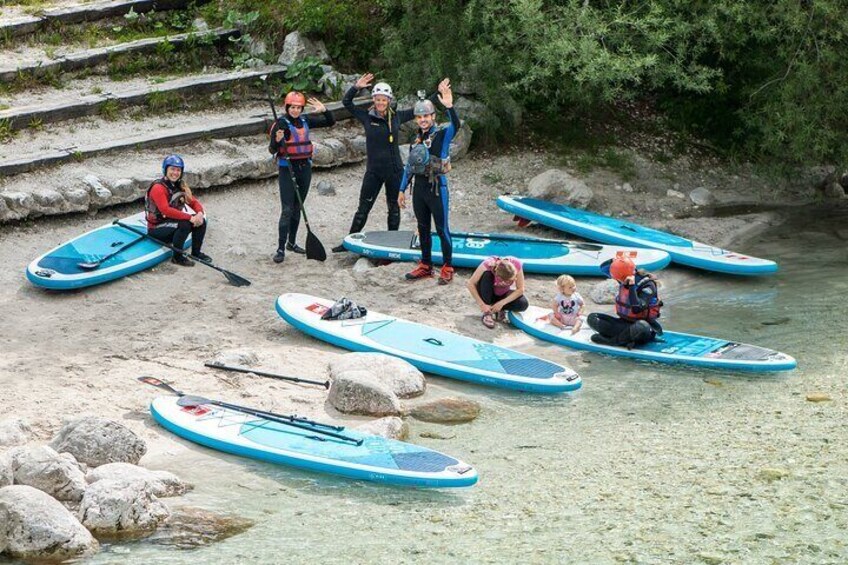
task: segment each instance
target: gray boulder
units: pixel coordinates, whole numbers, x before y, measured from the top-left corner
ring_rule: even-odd
[[[150,487],[145,481],[104,479],[91,484],[85,492],[79,508],[80,521],[95,535],[113,536],[118,534],[136,536],[152,532],[170,513],[167,507],[155,497]]]
[[[823,193],[826,198],[833,199],[841,199],[846,197],[846,192],[842,185],[838,182],[834,181],[829,183],[825,185]]]
[[[401,407],[399,399],[387,384],[379,382],[366,371],[346,371],[333,379],[328,395],[328,402],[336,409],[344,413],[377,416],[396,416],[401,414]]]
[[[73,455],[66,453],[59,454],[53,449],[47,446],[17,447],[10,452],[12,466],[13,482],[17,485],[25,485],[36,488],[61,501],[76,502],[81,499],[86,487],[85,477]]]
[[[147,484],[155,496],[160,498],[178,496],[182,495],[192,488],[189,484],[185,483],[172,473],[161,470],[151,470],[127,463],[116,462],[103,465],[91,470],[84,476],[87,483],[93,484],[103,480],[115,480],[140,481]]]
[[[592,286],[590,289],[589,295],[592,301],[597,304],[614,304],[619,285],[614,279],[607,279]]]
[[[698,187],[690,192],[689,195],[690,200],[697,206],[708,206],[714,203],[715,199],[712,193],[704,187]]]
[[[6,418],[0,422],[0,447],[10,447],[24,444],[28,441],[31,430],[28,424],[24,421],[18,418]]]
[[[461,127],[452,140],[450,148],[450,156],[452,160],[458,160],[464,158],[467,154],[470,147],[473,134],[473,130],[467,121],[462,121]]]
[[[333,183],[325,180],[322,180],[317,183],[316,188],[319,195],[324,196],[333,196],[337,193]]]
[[[91,174],[87,174],[83,177],[83,181],[88,188],[91,196],[91,201],[95,206],[102,207],[111,203],[112,197],[112,193],[96,175]]]
[[[32,193],[34,204],[34,209],[39,212],[46,215],[53,215],[63,213],[66,209],[65,198],[59,191],[47,188],[41,188]]]
[[[298,31],[293,31],[287,35],[284,41],[284,45],[283,50],[278,59],[278,64],[290,65],[298,61],[308,58],[313,57],[323,62],[331,59],[322,40],[312,40],[306,37]]]
[[[115,462],[124,462],[136,464],[147,451],[144,441],[128,428],[116,421],[98,417],[83,417],[65,424],[49,444],[58,452],[71,454],[80,462],[93,467]]]
[[[378,353],[350,353],[338,357],[331,361],[329,365],[330,374],[333,380],[343,377],[349,372],[365,372],[376,381],[385,385],[399,398],[409,398],[419,396],[426,391],[426,382],[422,373],[408,362],[398,358]]]
[[[371,421],[356,427],[357,430],[364,433],[383,437],[388,439],[405,440],[409,434],[409,429],[407,423],[399,417],[393,416],[389,416]]]
[[[13,484],[13,478],[12,461],[10,456],[7,452],[0,454],[0,488]],[[1,548],[0,552],[2,552]]]
[[[414,406],[409,414],[415,418],[422,421],[440,423],[460,423],[472,421],[479,416],[481,409],[479,403],[469,399],[454,397],[445,397],[436,399]]]
[[[16,485],[0,488],[0,551],[13,558],[27,560],[42,560],[61,561],[80,558],[93,554],[98,549],[98,544],[89,531],[59,502],[42,491],[26,485]]]
[[[529,195],[534,198],[545,199],[556,199],[577,207],[584,208],[589,205],[594,195],[593,191],[583,181],[572,176],[566,172],[558,169],[550,169],[538,175],[531,180],[528,186]]]

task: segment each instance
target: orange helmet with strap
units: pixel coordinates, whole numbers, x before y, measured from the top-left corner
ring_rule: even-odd
[[[609,272],[611,277],[619,282],[623,282],[627,277],[634,276],[636,272],[636,266],[632,259],[624,255],[617,255],[610,266]]]
[[[301,106],[302,107],[306,105],[306,100],[305,96],[301,93],[296,91],[290,91],[286,96],[284,100],[284,105],[288,106],[293,105]]]

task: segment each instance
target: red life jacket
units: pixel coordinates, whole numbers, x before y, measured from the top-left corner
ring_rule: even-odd
[[[305,118],[301,119],[301,128],[296,128],[286,117],[279,118],[288,124],[290,133],[290,138],[281,143],[278,153],[282,159],[287,156],[289,160],[301,160],[313,158],[313,145],[310,139],[308,122]]]
[[[617,315],[625,320],[632,321],[644,320],[651,321],[660,317],[660,311],[663,304],[658,295],[658,289],[655,280],[650,276],[643,276],[636,274],[635,290],[638,300],[638,304],[631,304],[630,299],[631,286],[620,285],[615,301]]]
[[[153,187],[157,185],[161,185],[165,188],[170,205],[178,210],[182,210],[185,203],[185,192],[176,190],[171,183],[163,179],[158,179],[151,184],[148,189],[145,196],[145,213],[146,219],[149,225],[156,225],[167,219],[157,207],[154,202],[150,197],[150,193]]]

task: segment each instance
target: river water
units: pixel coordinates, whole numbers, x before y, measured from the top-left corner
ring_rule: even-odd
[[[743,245],[742,251],[779,261],[780,274],[754,280],[711,275],[681,268],[664,271],[666,328],[740,340],[782,350],[798,358],[800,368],[786,375],[742,376],[692,369],[657,366],[569,352],[514,334],[506,343],[576,368],[584,378],[584,388],[574,395],[555,398],[517,394],[431,379],[435,386],[460,392],[482,402],[483,414],[471,424],[449,427],[413,422],[411,440],[449,453],[476,465],[481,477],[477,486],[460,492],[405,490],[293,471],[196,448],[175,456],[145,460],[149,467],[169,469],[198,487],[184,499],[187,504],[235,513],[256,520],[256,525],[243,534],[195,551],[176,550],[145,542],[108,546],[91,562],[128,564],[426,562],[523,563],[848,563],[848,429],[846,384],[845,322],[848,317],[848,209],[794,212],[789,222]],[[806,400],[810,393],[825,393],[832,400],[818,403]],[[450,439],[420,438],[424,431],[435,431]]]

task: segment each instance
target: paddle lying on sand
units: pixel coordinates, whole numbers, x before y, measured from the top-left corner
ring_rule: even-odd
[[[131,231],[158,244],[170,249],[176,253],[181,253],[185,257],[193,261],[204,265],[220,272],[225,276],[230,284],[239,287],[248,286],[252,283],[244,278],[236,274],[219,267],[211,263],[185,253],[178,248],[153,237],[146,233],[136,229],[131,226],[127,225],[116,219],[113,223]]]
[[[78,267],[83,270],[93,270],[99,268],[102,263],[135,245],[146,238],[142,237],[139,237],[121,247],[96,261],[88,262],[83,262],[77,263]]]
[[[259,376],[298,383],[316,384],[323,387],[328,390],[330,386],[330,381],[319,381],[281,375],[247,368],[230,366],[216,363],[205,363],[205,366],[212,368],[236,372],[252,374]]]
[[[312,232],[298,184],[286,152],[284,156],[293,185],[294,191],[300,205],[300,210],[307,229],[306,248],[306,255],[307,259],[314,259],[322,262],[326,260],[327,256],[326,251],[323,245],[316,235]],[[276,123],[278,118],[270,87],[267,82],[268,75],[259,76],[265,85],[267,97],[272,110],[272,114]]]
[[[175,389],[167,383],[157,378],[144,376],[137,379],[141,382],[165,390],[180,397],[178,405],[188,407],[207,405],[213,405],[260,418],[334,438],[360,445],[364,442],[360,439],[354,438],[335,432],[344,430],[344,426],[335,426],[292,415],[279,414],[249,407],[243,406],[192,395],[188,395]]]

